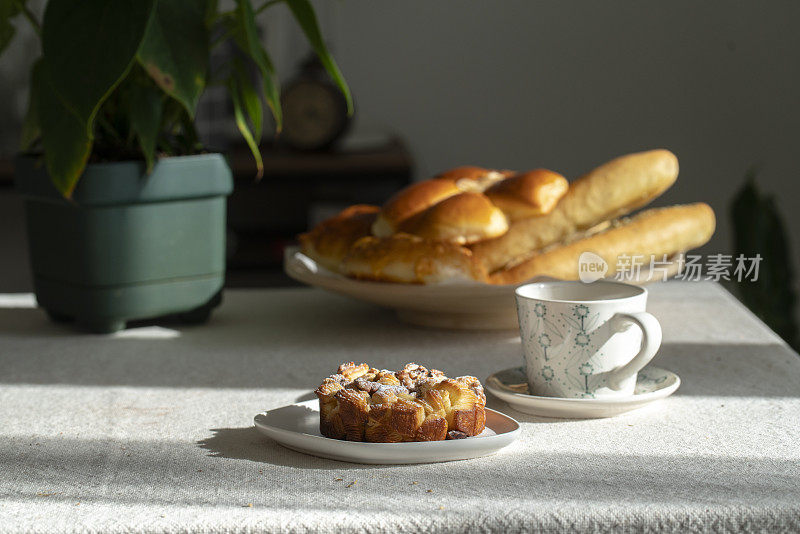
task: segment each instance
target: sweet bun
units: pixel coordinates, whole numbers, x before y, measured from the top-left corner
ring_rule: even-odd
[[[476,166],[460,166],[442,172],[434,176],[434,179],[443,179],[452,181],[456,181],[460,179],[478,180],[494,172],[500,172],[494,170]]]
[[[412,185],[393,196],[384,206],[372,227],[372,234],[378,237],[387,237],[397,232],[408,233],[425,238],[460,244],[469,244],[501,236],[509,230],[508,221],[538,216],[551,211],[568,189],[568,183],[564,177],[556,173],[542,169],[519,174],[509,171],[501,171],[471,166],[466,166],[449,170],[429,180]]]
[[[433,241],[406,234],[396,234],[386,238],[364,237],[355,242],[341,263],[341,273],[359,279],[378,281],[428,284],[435,283],[472,280],[485,282],[487,273],[473,257],[469,250],[456,244]]]
[[[413,184],[393,195],[384,205],[372,226],[372,234],[378,237],[387,237],[396,232],[401,222],[423,211],[441,201],[461,192],[454,180],[446,179],[433,179]]]
[[[486,189],[484,193],[492,203],[503,211],[508,217],[512,221],[539,216],[550,212],[567,192],[569,185],[565,177],[555,172],[544,169],[538,169],[521,173],[496,182]]]
[[[482,192],[495,183],[515,174],[513,171],[503,170],[503,171],[474,166],[461,166],[443,172],[435,176],[435,179],[442,179],[454,181],[461,191],[468,192]]]
[[[446,199],[464,192],[473,192],[480,193],[496,182],[514,173],[510,171],[500,171],[473,166],[461,166],[441,173],[431,179],[410,185],[392,196],[384,205],[372,228],[373,235],[380,237],[387,237],[400,230],[401,223]]]
[[[538,276],[547,276],[565,280],[579,279],[579,260],[582,253],[591,252],[602,258],[608,265],[609,269],[605,276],[614,276],[620,256],[642,256],[648,263],[651,255],[658,259],[704,245],[712,237],[715,227],[715,217],[712,209],[705,203],[692,204],[647,210],[629,219],[609,225],[607,229],[595,234],[574,240],[568,244],[553,246],[536,253],[515,266],[495,272],[490,277],[490,282],[496,284],[517,284]]]
[[[467,244],[503,235],[508,229],[508,222],[503,212],[498,208],[482,193],[464,192],[450,197],[404,221],[398,226],[398,231],[411,234],[428,239],[460,244]]]
[[[333,272],[338,272],[341,261],[355,242],[362,237],[370,235],[370,230],[380,210],[378,206],[364,205],[355,205],[347,208],[335,216],[324,221],[311,230],[298,236],[302,252]]]
[[[678,176],[678,162],[674,154],[666,150],[653,150],[619,157],[600,166],[572,183],[567,192],[549,214],[514,221],[503,236],[475,244],[471,249],[490,273],[500,269],[549,245],[560,242],[572,235],[601,223],[628,213],[650,202],[673,184]]]

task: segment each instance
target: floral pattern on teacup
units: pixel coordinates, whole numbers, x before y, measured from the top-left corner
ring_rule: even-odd
[[[606,336],[598,330],[605,325],[598,314],[585,304],[575,304],[568,307],[556,307],[554,313],[543,303],[538,302],[521,313],[521,323],[526,342],[523,347],[529,355],[529,361],[534,362],[528,370],[531,383],[535,384],[540,393],[558,396],[569,394],[585,398],[595,398],[594,391],[605,386],[608,365],[604,363],[605,355],[601,348]]]
[[[548,383],[552,381],[555,375],[554,371],[551,367],[546,365],[542,368],[541,375],[544,380]]]

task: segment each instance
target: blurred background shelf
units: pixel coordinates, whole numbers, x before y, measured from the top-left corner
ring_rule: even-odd
[[[255,181],[256,169],[252,156],[244,145],[229,150],[229,160],[234,176],[234,191],[228,200],[228,252],[226,285],[230,287],[258,287],[299,285],[282,273],[283,247],[294,242],[296,235],[351,204],[380,204],[396,191],[411,182],[413,162],[410,154],[402,140],[392,136],[376,146],[351,148],[346,142],[341,148],[322,152],[299,152],[280,147],[263,147],[264,177]]]

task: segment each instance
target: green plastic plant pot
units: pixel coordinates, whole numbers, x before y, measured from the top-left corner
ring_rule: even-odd
[[[224,158],[218,153],[160,159],[149,175],[141,162],[91,163],[81,178],[71,200],[64,199],[51,183],[40,159],[18,157],[16,164],[17,188],[24,197],[31,265],[37,302],[55,320],[74,320],[83,328],[100,333],[112,332],[124,328],[127,321],[179,314],[188,320],[203,321],[219,302],[225,274],[225,241],[226,197],[233,190],[231,173]]]

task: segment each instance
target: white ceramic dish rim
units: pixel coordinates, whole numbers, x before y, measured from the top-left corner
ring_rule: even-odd
[[[400,450],[406,447],[412,447],[416,450],[429,450],[434,451],[441,448],[452,448],[461,443],[470,443],[474,444],[474,440],[493,440],[499,438],[504,440],[511,437],[510,442],[515,441],[521,431],[520,423],[515,419],[503,413],[485,407],[486,412],[491,412],[493,416],[502,418],[513,425],[512,429],[505,432],[492,434],[488,436],[468,438],[467,440],[450,440],[419,442],[391,443],[376,443],[339,440],[322,436],[288,430],[259,422],[259,418],[266,415],[265,411],[254,416],[254,426],[267,427],[272,432],[293,439],[299,436],[310,439],[319,444],[343,444],[351,448],[362,448],[366,450],[379,450],[383,451]],[[300,406],[313,409],[318,401],[310,400],[279,407],[274,410],[291,406]]]
[[[502,400],[511,399],[518,401],[541,401],[556,402],[564,404],[587,404],[597,406],[603,405],[610,406],[643,402],[659,399],[670,395],[679,388],[681,381],[680,377],[675,373],[657,366],[648,366],[644,369],[657,369],[670,375],[672,380],[670,384],[650,392],[632,395],[627,397],[594,399],[588,398],[572,398],[539,396],[521,393],[511,390],[495,376],[501,373],[519,369],[524,374],[524,367],[516,366],[495,372],[484,381],[485,387],[493,394]],[[493,386],[496,381],[501,387]]]
[[[504,285],[483,283],[478,281],[470,281],[462,280],[437,284],[404,284],[354,279],[329,270],[301,252],[299,246],[287,246],[284,250],[284,270],[290,277],[304,281],[309,277],[333,280],[355,286],[364,287],[369,286],[388,291],[399,289],[404,292],[417,290],[427,292],[438,289],[452,290],[469,289],[478,289],[494,293],[511,293],[520,284],[510,284]],[[537,277],[531,281],[548,281],[550,277]]]

